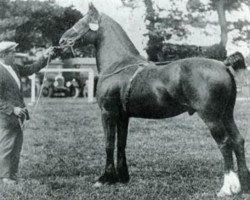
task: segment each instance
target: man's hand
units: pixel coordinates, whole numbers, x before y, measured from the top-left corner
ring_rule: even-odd
[[[54,47],[49,47],[48,49],[44,50],[43,55],[45,58],[52,57],[50,58],[55,58],[56,56],[54,49]]]
[[[15,115],[21,118],[22,117],[26,117],[28,115],[28,111],[27,108],[14,107],[14,111],[13,111]]]

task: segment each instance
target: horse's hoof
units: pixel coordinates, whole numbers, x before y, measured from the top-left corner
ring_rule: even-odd
[[[118,179],[120,180],[117,180],[121,183],[128,183],[130,179],[127,165],[126,163],[117,167]]]
[[[239,187],[235,185],[236,186],[225,187],[223,186],[220,191],[221,192],[217,193],[218,198],[219,197],[223,197],[230,196],[237,194],[241,191],[240,187]]]
[[[217,197],[222,197],[231,196],[227,194],[221,191],[217,193]]]
[[[217,193],[217,197],[224,197],[233,195],[231,191],[229,190],[222,190],[221,188],[220,192]]]
[[[120,183],[124,183],[124,184],[129,182],[130,179],[129,175],[121,175],[123,176],[119,176],[119,181]]]
[[[119,182],[125,184],[129,182],[129,178],[125,178],[127,179],[119,179]]]
[[[98,181],[93,185],[94,188],[98,188],[102,187],[103,183],[102,183]]]
[[[218,197],[222,197],[229,196],[239,193],[241,191],[241,187],[240,182],[237,175],[233,172],[231,171],[227,174],[225,174],[223,187],[222,187],[220,191],[217,195]]]
[[[97,181],[97,183],[100,182],[98,183],[105,184],[114,184],[118,182],[118,178],[116,174],[108,173],[103,174]]]
[[[218,194],[217,192],[217,196],[220,197],[222,197],[231,196],[239,193],[241,190],[237,188],[231,189],[224,189],[222,188]]]

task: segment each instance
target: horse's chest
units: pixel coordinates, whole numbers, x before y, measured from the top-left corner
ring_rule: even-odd
[[[106,81],[108,82],[103,82],[103,83],[97,86],[97,101],[99,105],[100,108],[103,109],[110,111],[118,111],[119,108],[121,104],[120,92],[120,88],[119,85],[117,81]]]

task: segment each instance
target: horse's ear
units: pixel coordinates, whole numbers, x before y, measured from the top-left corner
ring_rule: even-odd
[[[99,13],[98,11],[92,3],[90,3],[89,6],[89,17],[90,15],[89,28],[93,31],[97,31],[99,28],[99,23],[98,25],[99,17]]]
[[[90,11],[93,7],[94,9],[94,6],[92,2],[90,2],[89,5],[89,9]]]
[[[97,14],[95,13],[99,14],[97,9],[96,8],[93,4],[92,2],[90,3],[89,4],[89,11],[90,13],[94,13]]]

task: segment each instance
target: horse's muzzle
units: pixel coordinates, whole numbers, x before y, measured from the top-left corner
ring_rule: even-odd
[[[69,39],[61,38],[59,42],[59,44],[62,48],[63,46],[66,47],[73,46],[75,42],[75,40],[73,39]]]
[[[59,40],[59,45],[62,46],[66,45],[67,42],[66,39],[62,38]]]

